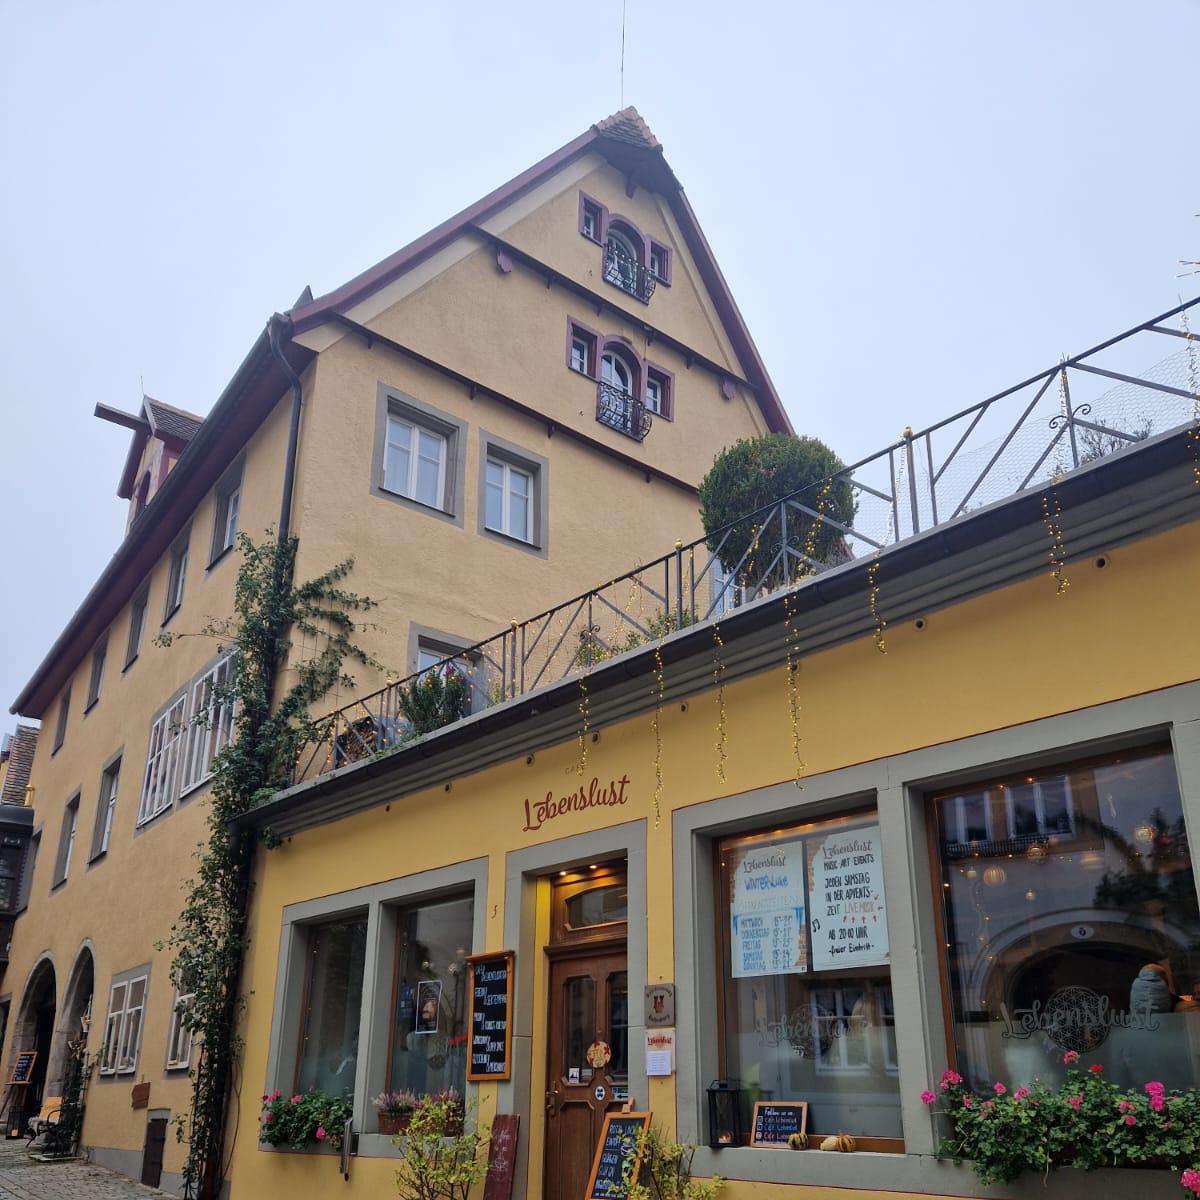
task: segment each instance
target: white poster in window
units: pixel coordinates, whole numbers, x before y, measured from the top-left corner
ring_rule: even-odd
[[[814,970],[833,969],[888,963],[889,949],[886,910],[884,897],[880,831],[877,825],[831,835],[816,843],[810,867],[810,914],[812,933],[812,958]]]
[[[761,846],[745,846],[731,852],[730,870],[731,954],[733,978],[741,978],[807,972],[807,947],[805,935],[804,842],[798,839]]]

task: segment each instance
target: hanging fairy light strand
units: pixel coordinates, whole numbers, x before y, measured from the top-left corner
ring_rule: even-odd
[[[1063,451],[1063,439],[1061,435],[1057,438],[1055,472],[1052,486],[1042,494],[1041,501],[1044,523],[1050,543],[1048,555],[1057,595],[1064,595],[1071,584],[1064,571],[1065,553],[1065,544],[1061,522],[1061,506],[1057,486],[1064,474],[1062,459]],[[1065,422],[1068,430],[1072,419],[1066,369],[1064,364],[1059,372],[1060,419]]]
[[[579,750],[579,757],[577,765],[577,775],[581,777],[585,774],[587,759],[587,744],[590,727],[590,700],[587,682],[588,674],[586,670],[579,678],[579,694],[578,707],[580,718],[580,725],[578,738]]]
[[[654,819],[654,829],[659,828],[661,821],[661,804],[663,789],[661,718],[665,684],[663,659],[661,650],[662,638],[654,646],[655,678],[654,694],[655,702],[652,723],[655,742],[655,787],[653,795]]]
[[[885,634],[887,623],[880,613],[878,606],[879,587],[877,577],[880,564],[879,557],[879,551],[877,551],[867,570],[868,593],[869,609],[874,625],[874,641],[879,652],[883,654],[887,653]]]
[[[1188,431],[1188,436],[1193,452],[1193,480],[1200,487],[1200,365],[1195,344],[1197,338],[1191,332],[1186,309],[1180,313],[1181,330],[1185,339],[1185,349],[1188,377],[1188,388],[1192,398],[1192,423]]]
[[[714,747],[717,754],[717,775],[719,782],[723,784],[727,782],[726,770],[728,725],[725,695],[723,651],[724,645],[720,630],[719,622],[714,622],[712,629],[714,642],[714,679],[717,708],[716,742]]]
[[[791,739],[795,768],[795,786],[802,789],[806,765],[802,755],[801,709],[798,685],[799,662],[796,658],[794,641],[796,634],[794,623],[794,609],[795,591],[789,587],[784,596],[784,616],[785,666]]]

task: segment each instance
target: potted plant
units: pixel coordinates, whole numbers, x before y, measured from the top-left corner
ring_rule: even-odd
[[[1124,1089],[1106,1080],[1100,1062],[1081,1071],[1078,1051],[1065,1052],[1066,1080],[1056,1088],[1039,1082],[1011,1090],[999,1080],[985,1094],[978,1096],[952,1068],[944,1072],[937,1092],[927,1088],[921,1100],[946,1120],[950,1132],[938,1148],[939,1156],[969,1162],[983,1184],[1011,1182],[1024,1172],[1044,1174],[1061,1167],[1089,1170],[1105,1167],[1164,1167],[1182,1171],[1180,1181],[1184,1188],[1200,1195],[1200,1173],[1194,1169],[1200,1154],[1200,1091],[1168,1089],[1159,1081],[1149,1080],[1140,1088]]]
[[[423,1098],[411,1116],[395,1180],[400,1200],[467,1200],[471,1191],[483,1178],[487,1170],[486,1155],[490,1135],[475,1124],[468,1128],[466,1124],[466,1106],[456,1090]]]
[[[413,733],[418,736],[430,733],[460,719],[465,715],[468,707],[468,688],[466,676],[454,663],[429,668],[416,678],[407,687],[398,685],[396,698],[400,711],[409,724]]]
[[[326,1146],[340,1150],[345,1124],[352,1114],[352,1103],[349,1096],[335,1096],[312,1089],[287,1098],[278,1090],[262,1097],[259,1140],[263,1144],[298,1150]]]
[[[419,1099],[415,1092],[408,1090],[386,1091],[372,1100],[377,1114],[379,1133],[389,1135],[403,1133],[407,1128],[413,1112],[418,1107]]]
[[[651,1127],[642,1132],[637,1139],[635,1152],[627,1156],[623,1169],[623,1179],[628,1200],[713,1200],[724,1187],[725,1180],[718,1175],[708,1179],[694,1179],[692,1173],[692,1161],[697,1148],[695,1144],[680,1144],[663,1134],[661,1130]]]

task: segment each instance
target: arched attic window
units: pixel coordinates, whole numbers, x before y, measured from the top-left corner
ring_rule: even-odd
[[[655,285],[655,280],[646,267],[644,238],[631,226],[619,218],[610,218],[606,236],[604,260],[604,277],[606,281],[644,302],[648,302]]]
[[[641,366],[636,356],[611,341],[604,347],[600,362],[600,379],[598,390],[597,421],[640,442],[644,439],[651,426],[651,418],[644,405],[642,395]]]

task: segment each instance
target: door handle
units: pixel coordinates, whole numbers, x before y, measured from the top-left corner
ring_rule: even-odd
[[[547,1091],[545,1095],[545,1111],[549,1116],[553,1116],[557,1115],[557,1108],[558,1096],[556,1088]]]

